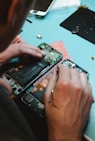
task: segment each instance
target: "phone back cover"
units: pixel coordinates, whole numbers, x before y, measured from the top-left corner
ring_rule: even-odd
[[[83,38],[89,41],[94,44],[95,44],[95,12],[87,8],[80,8],[76,11],[70,16],[59,25],[67,29],[73,33],[71,34],[75,34],[78,35]]]

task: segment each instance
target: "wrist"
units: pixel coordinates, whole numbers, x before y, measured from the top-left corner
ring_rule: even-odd
[[[48,134],[48,141],[81,141],[82,140],[81,137],[76,137],[75,134],[72,134],[72,136],[70,135],[71,136],[67,135],[63,135],[65,134],[63,132],[61,135],[59,130],[57,133],[52,133],[52,132]]]
[[[61,137],[63,138],[59,137],[50,137],[49,135],[48,140],[49,141],[81,141],[81,139],[74,139],[76,138],[72,139],[68,137],[69,138]]]

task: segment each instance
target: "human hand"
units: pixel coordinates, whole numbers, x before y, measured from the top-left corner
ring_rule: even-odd
[[[0,85],[4,87],[8,90],[9,94],[13,93],[12,92],[12,90],[10,86],[7,82],[0,78]]]
[[[18,34],[11,43],[12,44],[14,44],[24,42],[20,36]]]
[[[21,55],[30,55],[31,56],[40,58],[44,56],[46,54],[38,48],[36,47],[34,47],[25,43],[18,35],[12,42],[8,48],[0,54],[0,66],[1,66],[8,61],[13,58]]]
[[[49,81],[47,89],[45,95],[45,100],[44,98],[45,104],[45,109],[47,121],[48,129],[48,133],[49,141],[80,141],[82,138],[83,133],[88,120],[89,113],[91,106],[91,105],[93,102],[92,91],[90,83],[88,82],[86,74],[82,73],[80,73],[76,70],[74,69],[70,69],[67,67],[61,64],[58,67],[58,72],[56,71],[55,70]],[[53,89],[54,91],[54,92],[52,91]]]

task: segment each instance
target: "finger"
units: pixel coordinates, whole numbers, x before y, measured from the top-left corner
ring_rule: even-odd
[[[58,66],[58,73],[59,71],[58,75],[59,73],[58,77],[58,81],[64,82],[68,82],[71,78],[70,69],[68,67],[61,64],[59,65]]]
[[[46,54],[38,48],[37,47],[33,47],[29,45],[20,43],[19,46],[20,52],[19,50],[20,54],[25,54],[30,55],[36,57],[42,57]]]
[[[91,85],[88,80],[87,77],[88,76],[84,73],[79,73],[80,75],[81,85],[82,83],[84,94],[84,99],[82,100],[87,100],[93,102],[94,102],[94,99],[92,95],[92,89]]]
[[[80,73],[75,69],[71,69],[71,78],[73,85],[77,86],[78,87],[83,87],[82,84],[80,76]]]
[[[56,84],[57,78],[57,74],[56,69],[55,69],[52,75],[49,80],[47,88],[45,94],[45,102],[48,101],[46,102],[50,102],[52,97],[51,98],[52,92],[53,89],[54,91]]]
[[[42,50],[36,47],[32,47],[32,49],[43,55],[47,54]]]
[[[89,88],[89,82],[87,78],[87,75],[84,73],[79,73],[80,75],[80,79],[85,92],[88,92]]]
[[[80,75],[81,80],[86,86],[88,83],[87,75],[86,74],[82,72],[83,73],[79,73]]]
[[[5,81],[0,78],[0,85],[4,86],[8,91],[11,95],[12,91],[12,90],[9,84]]]
[[[40,51],[37,50],[39,49],[29,48],[30,49],[26,51],[30,51],[27,53],[31,55],[31,56],[38,57],[43,57],[43,53]]]
[[[89,108],[94,101],[94,99],[92,93],[92,88],[90,83],[88,83],[88,85],[86,87],[87,90],[84,91],[84,98],[82,102],[83,102],[83,106],[84,108],[87,107]]]
[[[74,97],[73,96],[73,101],[75,97],[75,100],[77,95],[78,100],[77,104],[81,106],[84,106],[82,105],[83,103],[82,104],[84,97],[84,89],[85,89],[83,85],[82,86],[83,83],[81,79],[80,74],[76,69],[71,69],[71,76],[72,86],[75,88],[73,89],[72,90],[73,93],[72,93]],[[86,86],[86,88],[87,88],[87,87]]]

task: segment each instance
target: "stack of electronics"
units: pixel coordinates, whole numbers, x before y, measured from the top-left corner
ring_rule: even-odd
[[[1,77],[9,83],[12,88],[13,94],[13,95],[17,97],[19,96],[21,100],[25,105],[29,107],[29,109],[36,112],[40,117],[44,117],[44,96],[45,92],[48,82],[49,78],[52,73],[51,73],[56,65],[59,63],[63,63],[62,64],[67,66],[70,68],[74,68],[78,70],[79,72],[83,72],[87,74],[87,78],[88,76],[88,72],[70,60],[67,60],[69,59],[63,61],[64,57],[63,54],[62,54],[56,50],[46,43],[43,43],[37,46],[47,54],[42,58],[40,59],[28,58],[23,61],[23,59],[19,61],[18,62],[17,64],[1,74]]]

